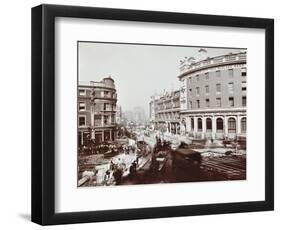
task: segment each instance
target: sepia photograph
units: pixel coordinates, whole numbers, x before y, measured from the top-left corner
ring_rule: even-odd
[[[32,8],[31,91],[31,140],[31,175],[31,221],[43,225],[66,224],[163,218],[270,211],[274,210],[274,21],[270,18],[260,18],[248,16],[213,15],[196,13],[159,11],[159,6],[139,9],[56,5],[43,4]]]
[[[77,78],[77,187],[90,187],[171,183],[246,180],[247,132],[247,49],[236,47],[225,47],[191,46],[84,41],[77,41],[78,68]]]

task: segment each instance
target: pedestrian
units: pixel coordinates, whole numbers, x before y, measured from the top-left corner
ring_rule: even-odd
[[[113,170],[114,168],[113,158],[112,160],[111,158],[110,165],[110,170]]]
[[[114,171],[113,175],[115,182],[116,185],[120,185],[122,181],[122,175],[123,173],[121,169],[119,168],[118,168]]]
[[[135,161],[131,164],[130,169],[130,176],[133,177],[135,176],[136,172],[136,162]]]
[[[129,169],[130,175],[129,173],[130,178],[133,178],[134,174],[134,168],[132,163]]]
[[[104,177],[104,183],[105,185],[109,185],[110,173],[110,172],[111,171],[107,170]]]

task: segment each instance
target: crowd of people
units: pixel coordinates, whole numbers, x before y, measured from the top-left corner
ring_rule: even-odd
[[[122,146],[118,146],[117,144],[107,143],[106,142],[96,145],[94,144],[87,146],[84,145],[79,147],[79,154],[81,155],[85,155],[102,154],[108,154],[113,153],[111,154],[118,153],[121,149],[122,151]]]
[[[135,143],[131,144],[123,144],[118,149],[116,145],[105,145],[107,144],[100,145],[95,148],[96,154],[98,150],[99,154],[103,153],[105,158],[110,152],[116,153],[108,158],[110,161],[106,163],[97,166],[93,169],[82,173],[82,178],[86,176],[88,177],[87,185],[92,186],[118,185],[122,183],[122,179],[127,176],[134,177],[140,164],[147,155],[151,152],[151,148],[147,144],[143,143]]]

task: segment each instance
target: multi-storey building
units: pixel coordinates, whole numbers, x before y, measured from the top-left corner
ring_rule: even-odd
[[[197,61],[193,58],[186,58],[180,62],[180,74],[178,77],[182,84],[179,90],[172,92],[172,94],[163,95],[159,98],[153,97],[150,103],[150,120],[153,124],[157,124],[156,128],[162,127],[166,127],[168,132],[185,135],[196,138],[204,138],[221,139],[228,138],[233,139],[239,137],[245,137],[247,128],[246,121],[247,85],[246,52],[239,52],[210,58],[204,57]],[[203,49],[199,49],[202,51],[207,52]],[[180,126],[180,132],[177,130]]]
[[[184,84],[185,98],[184,108],[180,112],[181,121],[184,133],[197,138],[208,138],[219,139],[228,138],[232,139],[238,136],[245,136],[246,132],[246,113],[247,91],[247,80],[246,57],[246,52],[240,52],[238,53],[231,53],[227,55],[213,57],[204,59],[200,61],[190,60],[185,60],[181,62],[179,80]]]
[[[79,130],[78,135],[78,139],[79,145],[83,145],[87,144],[86,141],[93,140],[97,143],[100,143],[106,141],[114,141],[116,136],[116,108],[117,96],[114,81],[111,77],[107,77],[98,82],[94,81],[86,82],[79,82],[78,91],[78,128]]]
[[[151,101],[149,103],[149,119],[150,123],[154,125],[156,120],[156,115],[157,101],[159,100],[160,96],[158,95],[153,95],[155,96],[151,96]]]
[[[179,134],[180,128],[180,92],[181,91],[177,90],[169,93],[167,92],[160,96],[155,97],[157,96],[152,97],[152,100],[149,105],[150,107],[149,111],[150,115],[150,122],[153,123],[154,127],[159,130],[167,132],[173,134]]]

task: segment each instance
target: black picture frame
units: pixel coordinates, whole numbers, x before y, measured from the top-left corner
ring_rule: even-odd
[[[150,218],[156,218],[199,215],[246,212],[274,210],[274,204],[274,20],[270,19],[193,14],[119,9],[53,5],[40,5],[32,8],[32,211],[32,221],[42,225],[65,224],[91,222],[124,220]],[[55,90],[55,17],[63,17],[97,19],[119,20],[145,22],[202,25],[265,29],[265,125],[265,149],[260,151],[265,151],[265,201],[259,201],[196,205],[164,207],[129,209],[63,213],[55,213]]]

